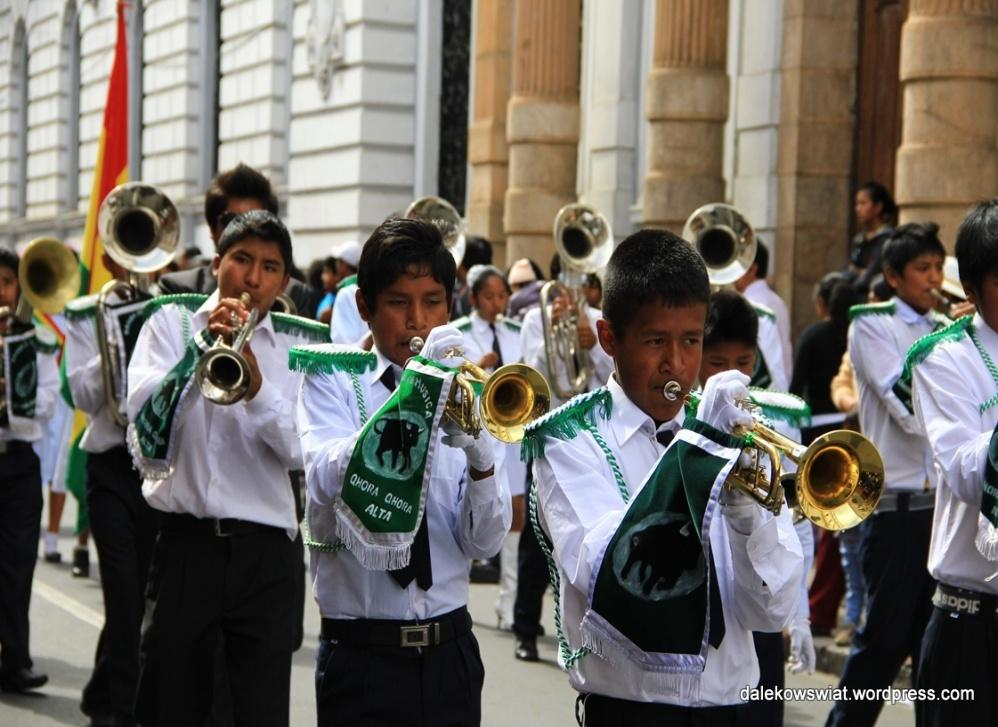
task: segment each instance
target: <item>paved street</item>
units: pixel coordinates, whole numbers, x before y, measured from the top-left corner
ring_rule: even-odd
[[[101,593],[97,579],[72,579],[68,563],[57,566],[38,562],[32,604],[32,647],[37,668],[50,675],[50,682],[39,694],[27,696],[0,695],[0,727],[45,727],[86,725],[86,719],[78,710],[80,690],[88,677],[99,627],[103,619]],[[495,629],[494,605],[496,590],[495,586],[472,586],[471,608],[486,667],[486,680],[483,704],[485,727],[512,725],[572,725],[573,692],[555,663],[554,639],[541,640],[542,663],[527,665],[512,659],[512,637]],[[292,678],[291,725],[314,725],[314,701],[312,679],[315,642],[306,637],[306,644],[295,654]],[[822,725],[829,707],[827,703],[788,703],[786,725],[806,727]],[[910,705],[887,707],[878,724],[887,727],[899,727],[915,723]],[[820,674],[813,677],[791,677],[787,686],[833,686],[835,678]],[[318,634],[318,612],[313,606],[306,609],[306,634]],[[60,545],[65,558],[71,551],[71,541],[67,534]],[[545,609],[547,633],[553,633],[550,603]],[[73,516],[68,505],[64,522],[70,522]]]

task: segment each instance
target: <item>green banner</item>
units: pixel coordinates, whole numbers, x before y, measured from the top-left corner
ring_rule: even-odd
[[[32,328],[22,333],[3,337],[4,375],[6,386],[7,412],[9,417],[32,418],[35,414],[35,410],[38,378],[37,353],[35,342],[35,332]]]

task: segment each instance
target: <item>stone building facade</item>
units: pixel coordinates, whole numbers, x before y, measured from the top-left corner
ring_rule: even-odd
[[[823,273],[844,265],[854,188],[874,176],[894,190],[904,220],[935,219],[948,246],[964,209],[974,200],[998,194],[998,0],[273,0],[131,0],[132,176],[163,187],[182,211],[184,242],[208,245],[200,213],[204,187],[216,171],[242,161],[262,169],[274,181],[302,266],[340,239],[363,238],[380,220],[423,194],[443,194],[466,212],[470,231],[492,240],[499,263],[527,254],[546,267],[552,253],[551,224],[560,205],[579,199],[605,212],[618,239],[641,226],[679,227],[696,205],[725,200],[740,208],[775,255],[770,276],[790,304],[797,330],[812,319],[811,290]],[[0,244],[20,244],[41,233],[79,242],[89,193],[114,40],[115,0],[0,0]]]

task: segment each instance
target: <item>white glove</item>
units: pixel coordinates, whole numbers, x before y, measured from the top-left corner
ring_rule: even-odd
[[[494,464],[494,454],[492,446],[486,437],[480,436],[476,438],[466,433],[455,423],[447,418],[443,423],[442,427],[445,433],[441,441],[445,445],[463,450],[466,457],[469,469],[485,472],[493,468]]]
[[[452,368],[459,366],[462,361],[461,356],[446,356],[455,351],[464,351],[464,337],[461,331],[453,325],[445,324],[431,330],[424,343],[419,355],[425,358],[430,359]]]
[[[697,412],[697,418],[724,433],[731,433],[737,425],[750,425],[753,419],[748,412],[736,405],[736,400],[748,398],[749,394],[747,386],[750,381],[749,377],[736,370],[728,370],[711,376],[706,383]]]
[[[790,625],[790,656],[788,660],[789,670],[793,675],[805,671],[809,674],[814,673],[816,666],[816,657],[813,639],[808,619],[799,618]]]

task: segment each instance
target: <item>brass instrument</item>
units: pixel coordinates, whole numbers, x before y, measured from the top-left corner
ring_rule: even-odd
[[[209,350],[201,355],[195,370],[195,380],[204,397],[215,404],[230,405],[240,401],[248,391],[251,381],[251,374],[248,362],[241,352],[251,341],[259,316],[259,310],[253,307],[248,317],[234,334],[233,342],[227,345],[220,336]],[[251,301],[248,293],[243,293],[240,299],[244,307],[248,307]]]
[[[546,362],[553,390],[561,399],[567,399],[586,390],[592,371],[591,359],[579,341],[578,326],[580,315],[579,306],[582,299],[580,289],[586,276],[604,269],[612,252],[613,237],[609,222],[600,212],[584,204],[569,204],[560,209],[555,219],[553,235],[556,249],[560,257],[562,270],[560,281],[550,281],[543,286],[540,293],[540,312],[543,328]],[[568,309],[557,322],[552,321],[549,305],[554,298],[564,295],[569,301]],[[562,361],[566,372],[564,386],[559,379],[556,366],[558,360]]]
[[[51,237],[38,237],[29,242],[20,258],[18,269],[19,300],[15,308],[7,306],[0,307],[0,320],[6,320],[8,332],[15,325],[27,326],[31,324],[34,310],[50,314],[61,312],[69,301],[77,296],[81,282],[79,263],[73,253],[60,241]],[[0,413],[7,407],[5,388],[0,388]],[[3,378],[3,365],[0,359],[0,378]],[[0,343],[4,337],[0,333]]]
[[[404,217],[431,223],[439,228],[445,245],[454,257],[456,263],[459,267],[463,260],[466,248],[465,223],[454,206],[444,198],[433,196],[426,196],[413,201],[404,212]]]
[[[751,436],[752,465],[736,464],[724,485],[728,490],[742,490],[766,509],[778,515],[782,508],[785,488],[792,483],[788,498],[808,519],[823,529],[835,531],[854,527],[872,514],[884,489],[885,476],[882,457],[872,442],[860,433],[849,430],[832,431],[819,437],[806,447],[770,428],[761,421],[755,404],[748,400],[736,402],[753,416],[751,427],[739,426],[731,433],[737,437]],[[670,401],[677,401],[683,390],[679,382],[671,381],[664,386],[663,395]],[[783,474],[781,460],[784,455],[799,466],[796,476]],[[768,476],[762,454],[770,460]]]
[[[522,440],[525,427],[550,409],[550,389],[544,377],[533,367],[519,363],[505,365],[490,374],[465,358],[455,378],[444,413],[465,432],[477,438],[483,426],[494,438],[506,443],[515,443]],[[418,336],[410,340],[409,347],[415,354],[423,349],[424,340]],[[460,356],[462,352],[454,350],[447,352],[446,358]],[[480,385],[481,393],[475,392]]]
[[[119,426],[126,427],[128,422],[118,395],[125,375],[125,362],[120,361],[119,349],[106,323],[107,308],[115,296],[124,301],[136,301],[148,298],[152,273],[166,266],[173,258],[179,242],[179,217],[175,207],[168,197],[156,188],[141,182],[130,182],[115,187],[104,199],[98,213],[98,233],[108,256],[128,272],[128,282],[112,279],[103,286],[97,298],[96,326],[103,384],[108,409]]]
[[[682,237],[694,247],[706,264],[711,284],[715,286],[725,286],[733,283],[747,272],[754,262],[757,242],[752,228],[740,212],[730,205],[715,203],[701,206],[691,214],[684,226]]]
[[[297,315],[298,313],[297,307],[291,297],[285,293],[279,293],[276,298],[274,303],[271,308],[271,312],[281,313],[289,315]]]

